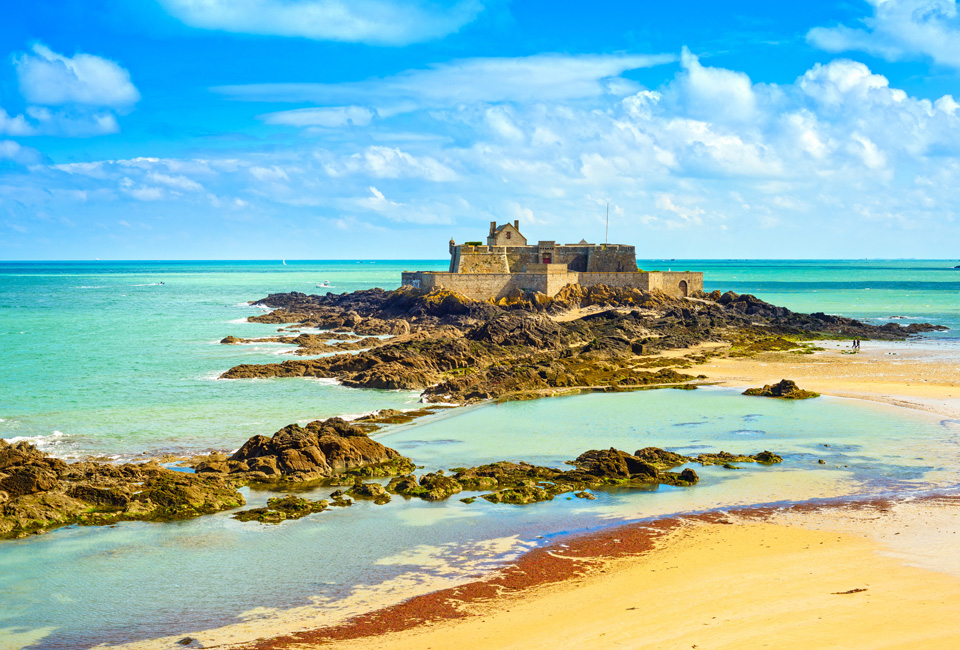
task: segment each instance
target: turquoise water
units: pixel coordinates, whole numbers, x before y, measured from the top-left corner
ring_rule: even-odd
[[[409,595],[463,581],[552,536],[620,521],[727,506],[957,486],[960,423],[882,405],[830,398],[795,404],[746,398],[724,388],[580,396],[465,409],[383,432],[381,440],[431,469],[508,459],[559,465],[588,448],[660,446],[688,453],[718,449],[750,453],[769,448],[785,456],[784,465],[736,470],[696,467],[703,480],[696,488],[600,492],[596,501],[561,499],[528,507],[395,500],[385,507],[362,504],[273,527],[235,522],[227,513],[171,524],[126,523],[112,528],[64,528],[40,537],[0,543],[0,647],[73,648],[190,634],[208,644],[231,631],[205,632],[228,624],[242,638],[244,621],[268,618],[274,630],[321,623]],[[219,381],[214,377],[237,363],[275,361],[286,345],[224,346],[217,343],[224,335],[265,336],[278,327],[242,322],[257,311],[245,302],[277,291],[319,292],[316,284],[327,280],[336,293],[374,286],[395,287],[402,269],[444,268],[444,262],[286,262],[187,263],[0,263],[0,437],[32,439],[50,452],[69,458],[92,454],[128,458],[143,454],[235,448],[253,434],[269,434],[287,423],[387,407],[413,408],[418,396],[409,392],[346,389],[329,382],[294,379]],[[704,269],[706,287],[749,293],[790,308],[881,320],[898,316],[941,323],[956,328],[939,336],[952,347],[960,330],[960,273],[953,262],[790,262],[644,261],[641,268]],[[263,503],[269,494],[246,491],[251,504]]]

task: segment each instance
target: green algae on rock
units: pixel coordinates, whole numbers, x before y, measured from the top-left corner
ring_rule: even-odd
[[[310,514],[322,512],[328,508],[329,504],[327,500],[313,501],[292,495],[281,497],[269,498],[266,506],[242,511],[234,514],[233,518],[243,522],[254,521],[266,524],[278,524],[286,520],[298,519]]]
[[[245,501],[232,482],[216,477],[204,477],[163,468],[157,462],[117,465],[93,462],[68,463],[51,457],[25,441],[11,445],[0,438],[0,537],[21,537],[70,524],[93,525],[113,524],[122,521],[164,521],[196,517],[244,505]]]
[[[765,385],[761,388],[752,388],[748,389],[742,393],[743,395],[769,397],[773,398],[797,400],[807,399],[819,397],[820,395],[814,392],[800,389],[794,381],[783,378],[780,382],[770,385]]]

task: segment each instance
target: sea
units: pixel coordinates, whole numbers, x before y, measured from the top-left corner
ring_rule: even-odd
[[[587,449],[657,446],[687,454],[721,450],[748,454],[768,449],[785,457],[781,466],[746,466],[740,470],[695,466],[702,479],[697,487],[597,491],[596,501],[559,497],[548,503],[522,506],[395,499],[384,507],[365,502],[274,526],[235,521],[228,512],[175,523],[128,522],[109,527],[66,527],[25,539],[0,541],[0,648],[71,649],[98,647],[171,647],[173,640],[191,635],[206,645],[325,625],[423,593],[473,580],[529,550],[566,536],[632,521],[739,506],[956,490],[960,481],[960,421],[878,403],[830,397],[796,403],[744,398],[737,389],[706,387],[694,391],[662,390],[574,396],[452,409],[377,433],[377,438],[430,470],[513,459],[560,467]],[[381,408],[418,409],[417,392],[346,388],[333,381],[312,379],[218,380],[219,375],[236,364],[282,362],[294,347],[282,344],[220,345],[224,336],[261,337],[275,334],[279,326],[246,322],[265,310],[249,303],[274,292],[339,293],[374,287],[396,288],[403,270],[445,270],[446,261],[273,261],[185,262],[0,262],[0,436],[10,442],[25,440],[67,461],[94,457],[115,462],[233,450],[255,434],[269,435],[286,425],[336,416],[355,417]],[[960,350],[960,260],[641,260],[643,270],[704,271],[704,289],[749,293],[796,311],[838,314],[877,324],[927,322],[949,327],[912,343],[954,356]],[[243,488],[250,507],[261,504],[274,494]],[[324,498],[331,489],[316,489],[305,496]]]

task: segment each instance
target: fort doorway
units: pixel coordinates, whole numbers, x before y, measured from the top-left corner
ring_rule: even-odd
[[[548,253],[544,253],[543,256],[543,264],[551,264],[552,262],[552,254]]]
[[[685,297],[688,296],[688,286],[687,281],[683,280],[679,282],[679,289],[681,296]]]

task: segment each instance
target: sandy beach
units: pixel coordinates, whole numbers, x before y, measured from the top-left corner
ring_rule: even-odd
[[[949,648],[960,644],[960,627],[954,619],[960,605],[960,565],[953,551],[960,526],[960,501],[951,497],[898,503],[882,502],[790,508],[782,511],[752,510],[659,521],[649,526],[634,525],[576,539],[534,553],[493,580],[422,597],[343,626],[256,644],[256,648],[420,649],[433,648],[491,649],[524,648],[913,648],[932,642]]]
[[[784,378],[795,380],[802,388],[829,395],[877,401],[938,414],[948,418],[960,418],[960,347],[929,340],[921,342],[898,342],[864,341],[860,351],[853,355],[849,341],[822,341],[815,344],[825,350],[808,355],[785,352],[764,353],[750,358],[715,358],[696,368],[696,372],[721,385],[742,388],[774,383]]]
[[[748,509],[635,524],[536,550],[491,579],[421,597],[336,627],[260,642],[255,648],[427,649],[562,648],[913,648],[930,643],[960,648],[960,627],[954,619],[960,608],[960,560],[955,553],[960,527],[960,499],[951,496],[907,500],[805,504],[779,509]],[[751,387],[789,377],[806,389],[837,396],[878,401],[955,418],[960,417],[960,351],[928,340],[923,343],[865,343],[861,353],[850,354],[849,342],[824,342],[816,354],[767,353],[753,358],[713,359],[696,370],[722,386]]]

